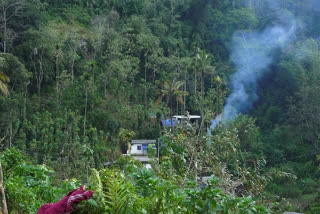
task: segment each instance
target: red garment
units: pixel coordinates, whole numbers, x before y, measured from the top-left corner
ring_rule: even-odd
[[[68,193],[63,199],[56,203],[51,203],[43,205],[38,211],[37,214],[58,214],[71,213],[72,209],[72,205],[73,205],[80,202],[84,200],[88,200],[92,195],[94,191],[84,191],[84,186],[81,186],[81,187]]]

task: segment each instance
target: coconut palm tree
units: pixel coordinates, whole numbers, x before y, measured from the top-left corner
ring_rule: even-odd
[[[196,56],[198,71],[199,74],[200,72],[201,82],[201,104],[200,108],[202,121],[203,121],[204,115],[204,82],[205,74],[210,73],[214,73],[215,69],[215,67],[211,66],[210,63],[210,58],[208,54],[207,54],[205,50],[201,51],[199,49],[199,53]]]
[[[173,98],[175,97],[177,101],[178,102],[182,104],[184,103],[182,98],[188,94],[186,91],[180,90],[181,87],[184,86],[184,81],[177,81],[173,80],[171,81],[167,80],[167,81],[160,83],[161,88],[159,92],[159,96],[156,102],[157,105],[159,105],[162,101],[165,96],[167,99],[167,103],[170,107],[170,112],[171,126],[172,128],[173,105]]]

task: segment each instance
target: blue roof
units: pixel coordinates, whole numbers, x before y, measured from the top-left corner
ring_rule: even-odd
[[[165,119],[167,120],[161,120],[163,126],[167,127],[171,127],[171,120],[169,119]],[[173,118],[172,121],[172,125],[173,127],[177,126],[178,121],[177,120]]]

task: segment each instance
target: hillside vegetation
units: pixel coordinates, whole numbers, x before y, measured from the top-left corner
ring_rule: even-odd
[[[0,5],[0,143],[4,188],[9,214],[36,213],[42,204],[57,202],[68,192],[84,184],[94,192],[93,198],[75,207],[75,213],[256,213],[282,213],[286,211],[303,212],[313,214],[320,213],[320,98],[320,43],[320,3],[310,0],[107,0],[1,0]],[[242,47],[257,50],[268,50],[267,56],[273,58],[260,74],[257,69],[257,80],[245,89],[254,101],[237,113],[237,117],[219,124],[214,129],[210,129],[210,122],[222,113],[228,98],[235,88],[232,82],[238,69],[234,53],[236,35]],[[294,21],[295,31],[289,36],[291,41],[272,49],[268,43],[258,46],[249,42],[256,35],[273,26],[289,24],[288,17]],[[148,170],[130,156],[124,156],[132,139],[159,139],[159,160],[155,150],[149,148],[152,169]],[[187,122],[171,129],[162,127],[160,121],[174,115],[201,115],[201,121],[196,125]],[[251,73],[243,79],[253,79]],[[106,167],[107,162],[116,164]]]

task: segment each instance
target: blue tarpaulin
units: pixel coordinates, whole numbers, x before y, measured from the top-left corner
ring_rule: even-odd
[[[167,120],[161,120],[163,126],[167,127],[171,127],[171,120],[169,119],[165,119]],[[176,119],[172,119],[172,125],[173,127],[177,126],[178,121]]]

